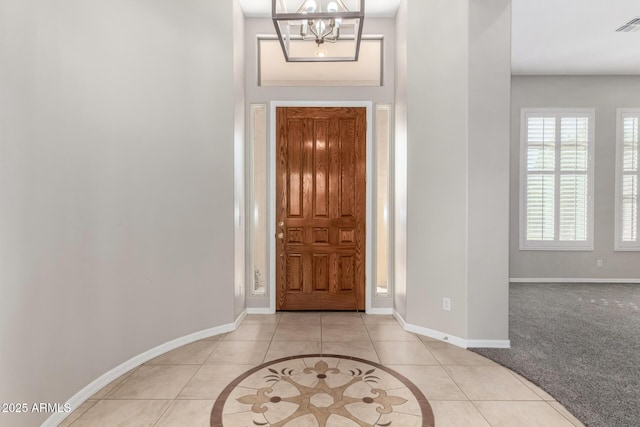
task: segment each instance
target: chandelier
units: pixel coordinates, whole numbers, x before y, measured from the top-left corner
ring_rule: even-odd
[[[272,17],[285,58],[287,62],[357,61],[359,52],[364,16],[364,0],[301,0],[282,0],[272,0]]]

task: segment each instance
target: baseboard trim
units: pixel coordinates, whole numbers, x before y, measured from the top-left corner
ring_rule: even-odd
[[[40,427],[57,427],[71,413],[90,397],[107,385],[127,372],[148,361],[162,354],[182,346],[199,340],[235,330],[247,314],[245,309],[234,322],[203,330],[174,339],[144,352],[126,361],[102,375],[82,389],[66,401],[70,406],[70,411],[66,413],[53,413]]]
[[[374,307],[370,308],[366,312],[366,314],[373,315],[393,315],[394,309],[392,308],[372,308]]]
[[[238,328],[247,315],[247,309],[244,309],[238,316],[234,322],[234,330]]]
[[[439,331],[423,327],[407,323],[401,315],[397,311],[393,310],[393,314],[396,319],[404,330],[431,338],[440,341],[452,344],[462,348],[470,348],[474,347],[483,348],[510,348],[510,340],[468,340]]]
[[[467,340],[453,335],[423,327],[407,323],[404,328],[406,331],[429,337],[435,339],[439,341],[446,342],[459,347],[463,348],[467,348]]]
[[[392,314],[393,316],[403,329],[406,329],[406,322],[402,316],[394,309]]]
[[[511,348],[510,340],[466,340],[467,348]]]
[[[627,278],[629,279],[619,278],[511,278],[508,280],[512,283],[607,283],[640,284],[640,278]]]
[[[267,307],[263,308],[247,308],[246,310],[247,314],[275,314],[275,312],[273,311],[271,311],[271,309]]]

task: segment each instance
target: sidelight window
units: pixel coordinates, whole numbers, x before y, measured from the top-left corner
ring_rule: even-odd
[[[390,295],[390,255],[391,251],[389,247],[390,241],[390,212],[389,208],[390,158],[391,112],[391,106],[387,104],[378,104],[376,110],[376,214],[376,295]]]
[[[252,244],[251,259],[247,266],[253,270],[248,272],[248,281],[250,285],[250,294],[254,296],[266,295],[267,276],[267,190],[267,121],[265,104],[252,104],[250,108],[249,153],[252,173],[251,185],[249,193],[251,201],[248,205],[250,209],[249,233]]]

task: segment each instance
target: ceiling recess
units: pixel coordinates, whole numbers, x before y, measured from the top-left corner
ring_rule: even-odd
[[[616,32],[633,32],[640,31],[640,17],[637,17],[617,29]]]

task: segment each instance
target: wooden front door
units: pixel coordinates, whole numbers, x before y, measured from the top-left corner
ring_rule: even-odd
[[[354,108],[278,107],[276,113],[277,138],[276,151],[276,300],[277,310],[365,310],[365,233],[366,203],[366,108]]]

